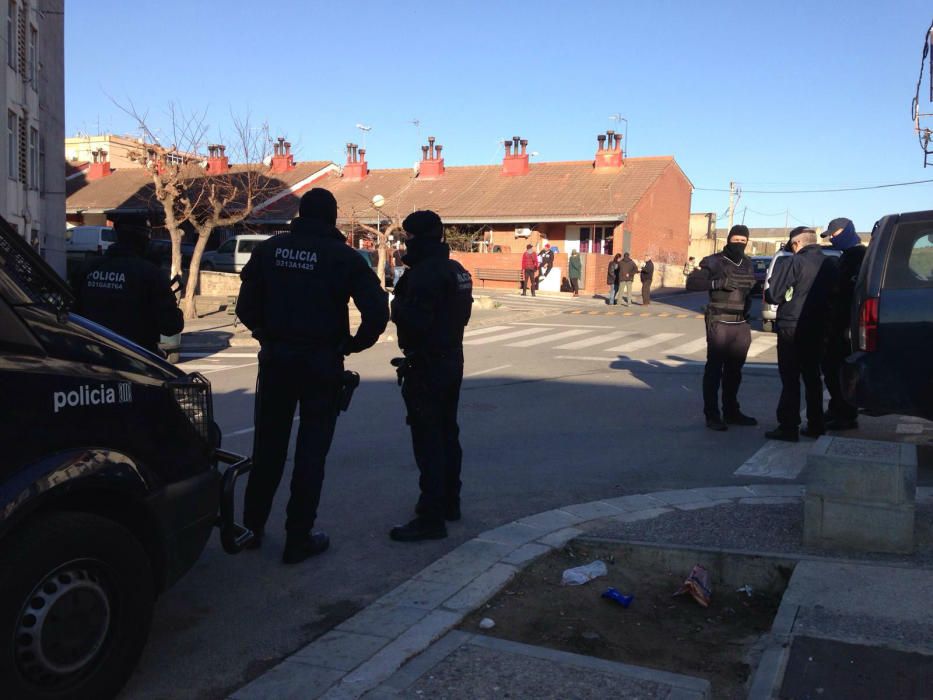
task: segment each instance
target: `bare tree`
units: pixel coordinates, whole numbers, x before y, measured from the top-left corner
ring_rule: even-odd
[[[380,224],[385,223],[377,227],[370,226],[359,221],[356,209],[352,209],[350,213],[350,229],[359,229],[365,232],[374,242],[377,253],[377,263],[375,271],[381,285],[385,288],[385,269],[388,253],[390,236],[396,232],[402,230],[402,217],[398,215],[390,216],[383,220],[380,214]]]
[[[157,138],[147,122],[147,113],[141,113],[130,103],[129,107],[118,106],[136,120],[143,135],[142,151],[139,155],[151,175],[154,198],[164,213],[164,223],[172,242],[171,276],[181,275],[182,269],[181,245],[186,224],[196,232],[197,238],[190,262],[182,307],[186,319],[196,318],[195,296],[199,279],[201,259],[212,230],[237,225],[250,216],[256,206],[280,190],[282,185],[270,176],[264,161],[268,155],[269,135],[265,124],[255,129],[249,117],[232,117],[234,136],[231,152],[238,165],[220,168],[213,172],[203,166],[203,152],[207,148],[215,159],[227,165],[226,146],[207,145],[206,113],[188,113],[172,104],[169,109],[172,144],[167,146]]]

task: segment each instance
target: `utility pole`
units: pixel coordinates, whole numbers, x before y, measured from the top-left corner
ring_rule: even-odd
[[[732,181],[730,181],[729,186],[729,207],[728,228],[730,231],[733,225],[735,202],[735,183]]]

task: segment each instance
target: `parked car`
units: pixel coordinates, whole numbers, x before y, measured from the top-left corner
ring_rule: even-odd
[[[776,252],[769,264],[766,277],[761,290],[762,296],[762,324],[764,332],[772,332],[775,330],[774,323],[776,319],[778,305],[768,303],[765,297],[765,290],[769,289],[770,280],[778,266],[785,264],[793,254],[782,249]],[[822,249],[823,254],[837,257],[841,255],[841,251],[824,245]]]
[[[362,249],[357,248],[356,250],[367,262],[372,270],[375,272],[378,264],[378,254],[376,250]],[[392,287],[394,279],[391,258],[391,251],[387,251],[387,255],[384,269],[385,287]]]
[[[116,236],[112,227],[106,226],[96,226],[91,225],[74,227],[66,231],[66,254],[88,255],[101,254],[106,251],[112,243],[116,242]]]
[[[874,415],[892,413],[918,416],[933,420],[933,300],[933,210],[885,216],[876,225],[855,288],[851,326],[853,350],[843,368],[843,387],[848,399],[865,412]]]
[[[216,250],[205,252],[202,257],[200,269],[206,271],[232,272],[239,273],[249,260],[253,250],[260,243],[271,236],[263,234],[242,234],[229,239],[220,245]]]
[[[224,550],[233,553],[247,545],[252,536],[233,522],[233,493],[237,477],[249,470],[249,460],[219,449],[220,432],[212,417],[211,385],[202,375],[186,373],[111,331],[68,311],[72,298],[68,286],[4,220],[0,219],[0,386],[0,445],[0,655],[3,698],[113,698],[130,675],[146,643],[155,600],[194,565],[219,519]]]
[[[147,245],[146,257],[156,264],[162,267],[171,267],[171,241],[164,239],[151,239]],[[182,268],[185,271],[190,265],[195,245],[191,243],[181,242]]]
[[[755,280],[755,285],[752,290],[753,294],[763,293],[765,280],[767,279],[769,266],[772,259],[771,256],[754,256],[750,258],[752,263]]]

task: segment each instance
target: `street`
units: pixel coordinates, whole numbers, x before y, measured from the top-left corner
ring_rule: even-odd
[[[294,568],[281,565],[284,507],[288,494],[286,471],[261,551],[225,556],[215,536],[195,568],[158,602],[152,633],[141,662],[121,698],[222,698],[475,534],[520,517],[563,505],[660,489],[749,483],[734,471],[764,445],[763,432],[771,427],[779,389],[774,336],[756,330],[740,395],[744,411],[759,418],[760,426],[713,434],[702,421],[700,383],[705,353],[703,321],[696,316],[706,295],[678,294],[647,307],[607,307],[600,300],[498,296],[500,309],[476,312],[465,339],[466,365],[460,417],[464,452],[463,521],[449,525],[449,539],[412,545],[390,542],[388,528],[409,519],[417,496],[417,480],[402,403],[389,360],[397,354],[395,342],[382,342],[347,363],[364,378],[349,413],[341,415],[329,459],[317,527],[332,535],[331,551]],[[249,454],[252,444],[251,420],[256,367],[255,347],[183,356],[184,367],[206,373],[214,388],[215,413],[227,448]]]

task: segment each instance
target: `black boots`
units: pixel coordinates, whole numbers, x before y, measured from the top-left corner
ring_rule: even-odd
[[[302,537],[292,536],[287,536],[285,548],[283,554],[283,562],[286,564],[297,564],[309,558],[320,554],[327,550],[329,546],[329,538],[327,534],[323,532],[317,532]]]
[[[406,524],[394,527],[390,532],[390,539],[402,542],[410,542],[426,540],[443,539],[447,537],[447,531],[443,522],[439,523],[435,523],[427,520],[421,517],[417,517]]]
[[[459,503],[453,504],[447,504],[445,511],[445,521],[459,521],[461,518],[461,512]],[[418,516],[423,516],[427,515],[427,510],[420,499],[415,508],[415,514]]]
[[[736,411],[733,413],[724,413],[724,422],[729,425],[743,426],[747,426],[749,427],[758,425],[758,421],[754,418],[744,414],[740,411]]]
[[[719,414],[715,414],[706,416],[706,427],[711,430],[716,431],[725,431],[728,429],[726,425]]]
[[[766,432],[764,436],[768,439],[790,442],[799,442],[799,436],[797,428],[791,428],[779,426],[776,429]]]

